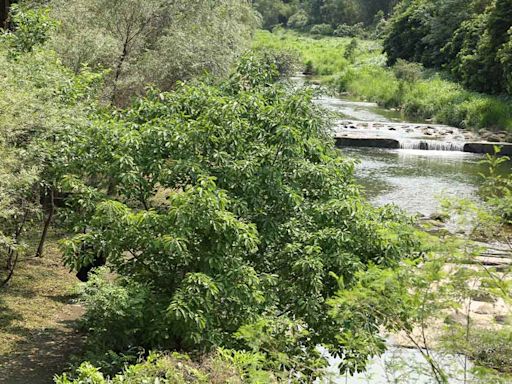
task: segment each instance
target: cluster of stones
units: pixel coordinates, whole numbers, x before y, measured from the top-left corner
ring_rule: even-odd
[[[461,130],[460,129],[443,125],[419,124],[402,123],[382,122],[347,121],[340,121],[338,125],[338,132],[354,130],[365,130],[388,131],[401,131],[410,134],[417,134],[434,139],[446,137],[453,137],[454,139],[467,140],[475,140],[479,138],[475,133]]]

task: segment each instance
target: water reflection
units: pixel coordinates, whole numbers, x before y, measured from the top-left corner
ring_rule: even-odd
[[[485,166],[479,163],[483,156],[460,152],[409,150],[393,150],[369,148],[345,148],[341,152],[359,160],[356,173],[359,181],[364,187],[367,198],[376,205],[395,204],[411,214],[420,213],[426,215],[434,213],[439,207],[439,200],[441,196],[450,197],[477,198],[477,191],[481,181],[480,173],[485,172]]]

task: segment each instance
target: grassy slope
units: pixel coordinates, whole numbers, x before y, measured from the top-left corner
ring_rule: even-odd
[[[320,76],[322,82],[330,85],[339,92],[347,92],[351,94],[387,107],[398,107],[403,113],[405,118],[414,119],[431,119],[436,122],[470,129],[487,128],[497,131],[506,130],[512,132],[512,101],[469,91],[458,84],[444,79],[439,73],[425,72],[423,79],[415,82],[408,82],[397,79],[393,70],[385,67],[385,57],[381,52],[380,42],[358,40],[357,48],[351,60],[344,57],[344,53],[351,39],[333,37],[315,38],[288,31],[279,31],[275,33],[259,31],[254,42],[255,47],[268,47],[298,51],[304,63],[310,62],[316,75]]]
[[[77,281],[74,275],[62,265],[61,255],[55,238],[51,238],[47,245],[44,258],[34,259],[31,252],[20,260],[13,279],[8,287],[0,291],[0,382],[13,383],[49,383],[55,373],[65,368],[71,354],[80,351],[81,337],[73,326],[75,320],[82,315],[82,307],[69,303],[73,298],[73,289]]]

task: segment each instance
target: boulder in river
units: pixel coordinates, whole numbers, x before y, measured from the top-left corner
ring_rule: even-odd
[[[429,218],[434,221],[438,222],[445,223],[450,219],[450,216],[448,214],[440,212],[436,212],[432,214],[431,214]]]
[[[490,142],[498,143],[503,141],[504,139],[504,137],[500,135],[496,134],[491,134],[493,135],[488,135],[486,139]]]
[[[508,320],[508,316],[506,315],[500,314],[496,314],[498,315],[495,315],[494,319],[498,324],[502,325],[506,324],[507,320]]]

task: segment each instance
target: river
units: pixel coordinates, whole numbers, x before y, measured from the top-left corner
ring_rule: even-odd
[[[420,125],[401,121],[397,113],[379,108],[376,104],[330,97],[321,97],[316,101],[321,105],[344,116],[337,124],[342,126],[357,121],[351,128],[338,128],[338,132],[347,132],[347,135],[366,135],[364,136],[394,138],[401,141],[403,148],[399,149],[364,148],[342,148],[341,151],[348,156],[358,159],[359,163],[356,169],[356,176],[365,189],[368,199],[376,205],[395,204],[410,214],[431,215],[439,209],[439,200],[443,197],[455,197],[477,198],[477,189],[481,182],[481,173],[485,171],[485,166],[479,163],[484,156],[462,152],[464,138],[459,129],[433,125]],[[425,127],[448,130],[453,133],[448,137],[441,137],[435,140],[423,138]],[[422,150],[413,148],[419,147],[421,142],[437,143],[434,148],[442,148],[445,150]],[[362,122],[372,122],[369,128],[354,128]],[[388,126],[384,123],[393,123]]]
[[[341,115],[333,130],[338,133],[350,135],[360,134],[396,138],[403,144],[401,149],[361,148],[341,148],[342,153],[357,160],[356,177],[362,186],[369,201],[377,205],[394,204],[410,214],[428,216],[438,211],[441,198],[458,197],[478,199],[477,191],[481,181],[480,173],[485,171],[485,167],[479,163],[483,156],[474,154],[465,153],[460,150],[464,140],[463,131],[442,126],[432,127],[434,133],[429,132],[429,124],[419,125],[402,121],[398,113],[379,108],[376,104],[323,96],[315,100],[318,104]],[[331,359],[332,378],[326,382],[353,384],[368,383],[374,384],[395,383],[433,383],[427,363],[418,350],[397,347],[390,345],[385,355],[372,361],[367,372],[352,377],[336,376],[337,360]],[[449,383],[462,383],[463,358],[459,356],[443,356],[445,367],[455,377]],[[425,135],[431,135],[427,139],[436,144],[427,146],[444,150],[418,150],[420,140],[426,140]],[[431,141],[437,130],[445,133]],[[361,122],[371,122],[365,126],[361,127]]]

